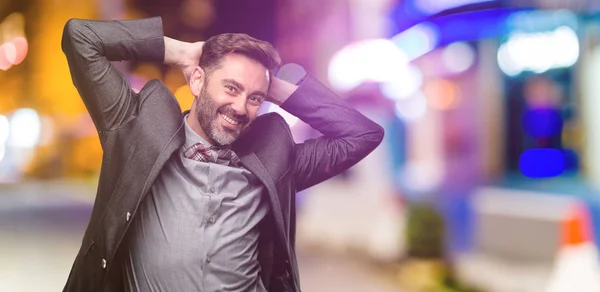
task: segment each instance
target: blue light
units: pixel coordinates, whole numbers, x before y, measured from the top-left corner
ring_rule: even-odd
[[[487,10],[473,11],[445,16],[430,20],[431,23],[439,27],[440,33],[440,40],[439,45],[441,46],[458,41],[467,41],[498,37],[505,34],[508,30],[506,21],[512,14],[528,10],[521,8],[501,8]]]
[[[439,34],[437,26],[425,22],[418,24],[403,32],[393,37],[392,41],[408,56],[409,60],[413,60],[434,50],[438,45]]]
[[[526,11],[518,12],[511,15],[507,20],[507,28],[511,31],[519,31],[523,33],[532,33],[550,31],[562,26],[566,26],[576,31],[578,27],[578,20],[576,14],[568,10],[552,10],[548,11],[544,10],[528,10]]]
[[[395,35],[392,39],[397,45],[405,51],[410,52],[411,60],[430,52],[436,48],[460,41],[469,41],[497,37],[503,35],[507,32],[507,19],[513,14],[517,12],[528,11],[528,8],[502,8],[488,10],[472,11],[433,18],[415,25]]]
[[[565,171],[566,165],[565,156],[562,150],[548,148],[550,149],[531,149],[523,152],[519,160],[519,167],[523,175],[532,178],[546,178],[559,176]]]
[[[415,6],[421,11],[427,14],[435,14],[447,10],[463,6],[487,2],[493,2],[496,0],[414,0]]]
[[[526,110],[523,116],[522,121],[523,126],[526,133],[535,138],[547,138],[556,136],[560,134],[563,126],[563,121],[559,111],[556,109],[532,109]]]
[[[577,153],[573,150],[571,149],[563,149],[563,153],[565,157],[565,171],[577,171],[579,168],[579,157]]]

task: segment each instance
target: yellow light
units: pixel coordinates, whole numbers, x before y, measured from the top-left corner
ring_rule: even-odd
[[[186,110],[190,109],[194,99],[194,97],[191,92],[190,86],[186,84],[180,87],[175,91],[174,95],[178,101],[180,105],[182,110]]]
[[[0,30],[3,34],[2,37],[6,38],[0,40],[4,42],[14,37],[19,36],[24,36],[25,19],[23,13],[16,12],[7,16],[0,24]]]

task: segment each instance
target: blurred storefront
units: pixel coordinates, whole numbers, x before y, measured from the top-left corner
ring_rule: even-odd
[[[593,242],[600,233],[599,166],[597,151],[600,141],[596,130],[598,125],[597,86],[598,6],[592,1],[414,1],[349,1],[348,28],[363,22],[351,11],[376,11],[388,21],[374,20],[371,33],[366,33],[368,25],[361,26],[360,34],[344,34],[347,43],[329,56],[327,75],[330,85],[344,97],[359,104],[386,128],[386,143],[348,175],[353,178],[346,184],[334,181],[318,186],[307,197],[307,225],[319,243],[365,250],[385,250],[387,255],[402,254],[405,246],[397,245],[390,253],[390,242],[399,241],[396,237],[375,235],[381,233],[406,232],[406,218],[382,215],[397,212],[405,215],[412,204],[424,202],[435,207],[442,214],[447,231],[446,248],[449,255],[481,251],[487,238],[485,230],[494,230],[500,237],[493,237],[498,246],[514,244],[519,251],[499,248],[502,259],[529,262],[537,249],[553,250],[547,254],[556,254],[571,206],[581,204],[591,218],[589,230]],[[547,242],[510,239],[537,235]],[[352,184],[361,178],[373,188],[362,189]],[[381,249],[372,247],[369,235],[376,237]],[[539,227],[518,229],[510,224]],[[326,223],[327,218],[344,218]],[[552,256],[543,260],[551,262]]]

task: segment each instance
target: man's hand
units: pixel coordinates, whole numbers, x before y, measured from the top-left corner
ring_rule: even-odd
[[[182,71],[186,80],[189,84],[189,79],[194,68],[198,66],[201,55],[204,42],[197,42],[191,43],[179,41],[168,37],[164,37],[165,47],[165,52],[164,63],[168,65],[179,67]]]
[[[267,96],[266,101],[276,104],[276,105],[280,105],[286,101],[295,91],[299,87],[296,85],[280,79],[276,77],[272,77],[272,82]]]
[[[181,69],[184,75],[187,83],[189,83],[190,76],[194,68],[199,65],[199,61],[202,54],[202,48],[205,42],[201,41],[201,42],[188,43],[187,50],[187,59],[185,65]]]

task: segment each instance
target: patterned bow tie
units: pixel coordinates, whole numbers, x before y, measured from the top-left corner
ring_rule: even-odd
[[[212,146],[207,148],[203,143],[199,142],[189,147],[184,150],[183,154],[186,158],[198,161],[205,162],[209,162],[226,165],[234,167],[238,167],[242,164],[239,158],[235,153],[235,152],[228,147],[220,147]]]

